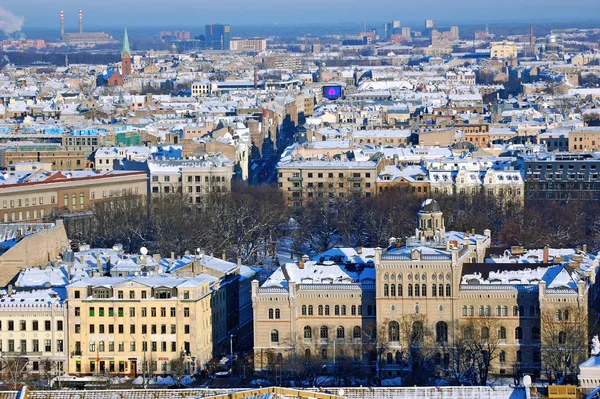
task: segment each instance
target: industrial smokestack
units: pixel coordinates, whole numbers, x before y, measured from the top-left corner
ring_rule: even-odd
[[[254,70],[254,89],[255,91],[258,87],[258,69],[255,65]]]
[[[533,24],[530,24],[530,46],[533,46],[535,41],[534,36],[534,31]]]
[[[81,8],[79,11],[79,33],[83,33],[83,21],[82,23],[83,15]]]
[[[64,12],[62,9],[60,12],[60,31],[61,39],[63,38],[65,33],[64,22]]]

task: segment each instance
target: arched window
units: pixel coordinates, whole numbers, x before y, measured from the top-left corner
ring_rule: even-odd
[[[392,364],[393,362],[393,356],[391,352],[388,352],[386,356],[386,363],[388,364]]]
[[[395,284],[391,284],[390,289],[390,295],[391,297],[395,297],[396,295],[396,286]]]
[[[485,326],[481,328],[481,335],[482,339],[486,340],[489,339],[489,328]]]
[[[412,284],[408,284],[408,297],[412,297],[413,295],[413,286]]]
[[[483,317],[485,315],[484,310],[484,306],[482,305],[479,306],[479,311],[478,313],[480,317]]]
[[[562,331],[560,331],[558,335],[558,343],[562,345],[563,344],[565,344],[567,340],[567,336],[566,332]]]
[[[308,315],[311,316],[313,315],[313,307],[314,306],[310,305],[308,307]]]
[[[328,327],[326,326],[321,326],[320,331],[320,338],[323,339],[328,339]]]
[[[355,326],[353,329],[353,338],[356,339],[360,339],[362,337],[362,333],[361,328],[360,326]]]
[[[468,310],[466,309],[468,309],[466,305],[463,305],[462,308],[462,316],[466,317],[468,314]]]
[[[432,284],[432,288],[431,293],[432,291],[432,296],[435,297],[437,296],[437,286],[436,284]]]
[[[388,284],[384,284],[383,289],[384,290],[383,294],[385,297],[389,296],[389,286]]]
[[[502,350],[499,353],[499,362],[503,364],[506,363],[506,352]]]
[[[343,326],[338,326],[337,329],[336,333],[336,337],[339,339],[344,339],[345,337],[345,330]]]
[[[522,351],[518,350],[516,353],[516,362],[518,363],[522,363],[523,359],[522,358]]]
[[[346,305],[341,305],[341,316],[345,316],[346,314]]]
[[[420,295],[420,286],[417,282],[417,284],[415,284],[414,289],[414,293],[415,297],[419,297]]]
[[[280,310],[281,309],[277,308],[275,310],[275,319],[280,319]]]
[[[446,297],[451,297],[452,293],[451,295],[451,286],[450,284],[446,284]]]
[[[513,315],[514,317],[518,316],[518,306],[514,305],[516,306],[513,306]]]
[[[508,316],[508,306],[503,306],[502,312],[502,316],[506,316],[504,317]]]
[[[397,295],[398,297],[402,297],[403,295],[403,288],[402,284],[398,284],[397,287],[398,287],[397,291]]]
[[[444,284],[439,284],[438,289],[438,295],[439,297],[443,297],[444,290],[443,285]]]
[[[485,309],[485,315],[486,317],[490,317],[491,315],[491,306],[489,305],[487,305]]]
[[[501,306],[497,305],[496,308],[496,316],[499,316],[497,317],[501,316]]]
[[[360,316],[362,316],[362,305],[358,305],[357,311],[357,315]]]
[[[444,343],[448,342],[448,328],[447,323],[441,321],[436,324],[436,342],[440,343]]]
[[[279,335],[278,330],[274,329],[272,330],[271,331],[271,342],[276,343],[280,342],[279,341]]]
[[[402,364],[402,353],[400,351],[396,351],[395,358],[395,363],[399,365]]]
[[[305,352],[305,357],[306,359],[310,359],[311,355],[311,353],[310,349],[306,349]]]
[[[422,284],[422,290],[421,295],[424,297],[428,296],[427,295],[427,288],[426,284]]]
[[[424,327],[422,322],[420,321],[415,321],[412,326],[411,337],[411,345],[420,345],[423,343],[424,335]]]
[[[533,327],[532,330],[532,341],[535,342],[539,342],[541,337],[540,330],[538,327]]]
[[[337,316],[341,315],[340,314],[340,309],[339,305],[335,305],[334,308],[334,314]]]
[[[522,340],[523,338],[523,332],[521,327],[516,327],[515,330],[515,340]]]
[[[563,313],[564,319],[565,321],[569,321],[569,312],[568,310],[564,310]]]
[[[307,307],[306,305],[302,305],[302,315],[305,316],[307,315]]]
[[[499,339],[501,339],[505,340],[506,338],[506,328],[503,326],[502,325],[499,329],[498,336],[499,334]]]
[[[318,315],[321,316],[323,315],[323,305],[319,305],[318,308]]]
[[[304,330],[304,339],[311,339],[312,337],[312,330],[310,326],[305,326],[303,332]]]
[[[324,310],[325,315],[328,316],[330,315],[330,309],[329,305],[325,305]]]
[[[389,341],[394,342],[396,342],[400,340],[400,327],[398,322],[394,321],[393,321],[389,323],[388,328],[388,335]]]
[[[469,307],[469,316],[473,317],[474,315],[474,307],[475,306],[471,305]]]
[[[321,352],[321,358],[324,360],[326,360],[328,357],[327,349],[322,349]]]
[[[356,316],[356,305],[352,305],[351,308],[351,314],[352,316]]]
[[[273,319],[274,317],[274,311],[271,307],[269,310],[268,308],[268,317],[269,319]]]

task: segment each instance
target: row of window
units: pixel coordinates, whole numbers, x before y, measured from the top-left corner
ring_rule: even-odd
[[[403,284],[383,284],[383,297],[404,297]],[[452,293],[451,284],[446,284],[444,289],[444,284],[431,284],[431,297],[451,297]],[[407,297],[427,297],[427,284],[407,284]]]
[[[20,221],[29,220],[38,220],[38,210],[28,211],[30,210],[24,212],[20,211],[18,213],[14,212],[8,213],[9,212],[4,213],[3,218],[4,223]],[[40,208],[39,215],[40,220],[45,218],[45,210]]]
[[[173,341],[169,342],[161,341],[162,342],[153,341],[149,343],[152,352],[158,352],[160,347],[160,352],[177,352],[177,343]],[[91,353],[108,351],[109,352],[115,352],[115,341],[109,341],[105,343],[105,341],[99,341],[96,348],[96,342],[91,341],[89,344],[89,352]],[[120,341],[116,342],[117,352],[125,352],[126,342]],[[129,352],[135,352],[137,347],[136,341],[129,341]],[[142,340],[141,345],[142,352],[148,352],[148,342]],[[75,344],[75,350],[77,353],[81,353],[81,344],[78,340]],[[189,343],[185,346],[189,348]]]
[[[36,320],[32,320],[30,327],[30,331],[41,331],[40,321]],[[16,331],[16,325],[14,320],[8,320],[6,324],[6,331]],[[27,320],[19,320],[18,323],[19,331],[28,331],[27,324]],[[52,321],[50,320],[43,321],[44,331],[52,331]],[[63,331],[64,322],[61,320],[56,320],[56,331]],[[0,321],[0,331],[3,331],[2,321]]]
[[[224,176],[209,176],[204,176],[204,183],[215,182],[226,182],[228,177]],[[202,176],[187,176],[187,182],[190,183],[194,182],[198,183],[202,183]],[[170,176],[166,175],[161,179],[165,182],[171,182]],[[152,178],[152,182],[159,182],[159,176],[155,175]],[[182,180],[181,176],[177,176],[177,181],[181,182]]]
[[[491,305],[483,306],[485,305],[478,305],[478,317],[491,317],[492,315]],[[495,308],[495,317],[505,317],[509,316],[509,310],[508,306],[503,306],[497,305]],[[475,307],[472,305],[468,306],[463,304],[462,309],[462,317],[471,317],[475,316]],[[518,306],[514,305],[512,309],[512,317],[525,317],[526,315],[524,306]],[[540,308],[530,304],[528,316],[531,317],[539,316]],[[568,311],[564,311],[566,316],[568,321]],[[557,320],[563,320],[558,318],[558,312],[557,314]],[[559,311],[562,317],[563,312]]]
[[[98,316],[103,318],[106,314],[110,317],[115,316],[115,312],[113,307],[107,307],[107,314],[104,307],[98,307]],[[129,317],[136,317],[136,308],[130,307],[129,310]],[[141,317],[148,317],[147,307],[141,307]],[[122,307],[117,308],[117,313],[118,317],[124,317],[124,308]],[[150,317],[157,317],[157,308],[153,307],[150,310]],[[167,317],[167,308],[163,307],[160,310],[160,317]],[[190,311],[188,307],[183,309],[183,317],[190,317]],[[176,317],[177,313],[176,308],[172,307],[170,309],[170,317]],[[81,316],[81,307],[75,307],[74,310],[75,316]],[[95,307],[89,307],[89,316],[94,317],[96,313],[95,311]]]
[[[330,305],[317,305],[317,314],[320,316],[329,316],[331,310]],[[364,316],[363,311],[362,305],[351,305],[350,308],[350,316]],[[334,311],[334,315],[339,316],[347,316],[347,309],[346,305],[336,305],[333,307]],[[302,305],[301,312],[303,316],[314,316],[314,309],[313,305]],[[375,315],[375,308],[371,305],[367,305],[366,310],[366,316],[371,316]]]
[[[31,346],[28,346],[28,340],[23,339],[19,341],[16,341],[12,339],[7,340],[7,347],[3,349],[3,340],[0,339],[0,352],[4,350],[11,352],[16,352],[25,354],[29,352],[42,352],[42,350],[45,352],[52,352],[52,340],[46,338],[43,342],[43,346],[40,346],[40,340],[36,339],[31,339]],[[60,339],[56,341],[56,352],[64,352],[64,341]]]
[[[44,203],[44,199],[43,197],[39,197],[39,199],[35,197],[32,197],[31,200],[28,198],[19,199],[15,200],[3,200],[2,205],[3,208],[8,208],[8,205],[10,205],[10,208],[14,208],[16,203],[17,208],[18,207],[25,206],[30,206],[30,202],[32,206],[34,206],[38,204],[43,205]],[[52,197],[53,199],[56,197]]]
[[[309,172],[307,174],[307,178],[314,178],[315,176],[320,179],[323,178],[325,174],[321,172],[315,173]],[[346,177],[359,178],[363,177],[360,172],[353,172]],[[293,178],[298,178],[302,177],[300,172],[293,172],[292,175]],[[338,172],[337,175],[338,178],[344,178],[344,172]],[[364,175],[365,178],[371,178],[371,172],[365,172]],[[327,178],[334,178],[334,173],[332,172],[327,173]],[[278,173],[278,177],[281,178],[283,177],[283,173]]]
[[[168,329],[166,324],[159,325],[153,324],[150,327],[150,333],[153,334],[176,334],[176,324],[171,324]],[[100,335],[106,333],[107,330],[109,334],[115,334],[115,324],[109,324],[107,329],[106,329],[104,324],[99,324],[97,330],[95,324],[89,324],[89,333],[94,335],[97,331]],[[122,323],[117,326],[117,331],[120,335],[125,333],[125,327]],[[129,327],[129,334],[136,334],[136,325],[132,323]],[[144,324],[141,327],[141,334],[148,334],[148,325]],[[81,324],[74,324],[74,333],[81,333]],[[184,334],[190,334],[190,325],[186,324],[184,327]]]

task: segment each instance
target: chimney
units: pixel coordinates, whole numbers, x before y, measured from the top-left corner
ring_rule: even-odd
[[[363,250],[363,249],[360,245],[357,249],[357,254],[360,254],[358,255],[362,254]]]
[[[588,252],[588,248],[587,244],[583,244],[582,250],[585,254],[586,253]]]
[[[64,12],[62,9],[60,12],[60,29],[61,41],[64,36],[65,32],[64,23]]]
[[[543,250],[543,263],[545,263],[545,264],[549,263],[549,249],[546,245]]]
[[[8,296],[12,296],[13,292],[13,285],[9,285],[8,288]]]
[[[98,254],[96,261],[97,268],[99,273],[104,271],[103,270],[101,256]]]
[[[79,11],[79,33],[83,33],[83,21],[82,23],[83,15],[81,8]]]
[[[254,68],[254,89],[255,91],[258,87],[258,70],[256,66]]]
[[[241,256],[238,256],[237,259],[237,266],[240,267],[241,267],[242,263],[242,259]]]
[[[70,282],[72,277],[72,262],[68,262],[67,267],[67,281]]]
[[[222,260],[227,261],[227,258],[226,251],[223,251],[222,254]]]

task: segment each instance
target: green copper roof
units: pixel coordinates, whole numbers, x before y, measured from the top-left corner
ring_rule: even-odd
[[[127,28],[125,28],[123,42],[121,53],[122,58],[125,53],[126,53],[129,55],[131,55],[131,51],[129,43]]]

